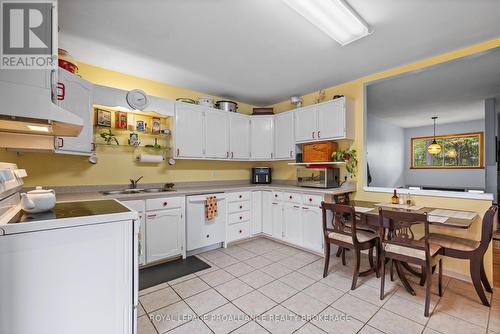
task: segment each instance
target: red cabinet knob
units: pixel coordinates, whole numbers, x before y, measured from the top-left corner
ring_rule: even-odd
[[[239,196],[240,200],[242,197],[241,193]]]
[[[238,207],[241,209],[244,207],[241,205]]]
[[[166,202],[167,201],[163,202],[163,205],[164,207],[167,206],[168,203]]]

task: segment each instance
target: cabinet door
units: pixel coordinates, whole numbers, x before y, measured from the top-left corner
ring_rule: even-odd
[[[230,150],[230,158],[235,159],[249,159],[250,155],[250,119],[248,116],[236,114],[229,114]]]
[[[262,192],[260,191],[253,191],[252,194],[252,201],[251,205],[252,209],[251,222],[251,233],[254,234],[262,233],[263,231],[263,224],[262,199]]]
[[[207,109],[205,113],[205,156],[208,158],[229,158],[229,144],[228,121],[228,113],[211,109]]]
[[[265,116],[255,116],[251,118],[251,153],[250,155],[252,159],[262,159],[269,160],[273,158],[274,144],[274,136],[273,121],[273,117]]]
[[[317,106],[318,124],[318,129],[316,137],[321,140],[328,139],[345,138],[345,99],[339,97],[339,99],[326,103]]]
[[[286,204],[283,211],[284,233],[285,239],[286,241],[299,246],[302,246],[303,243],[302,238],[303,233],[301,219],[301,207],[298,205],[290,204]]]
[[[147,263],[182,254],[182,221],[183,217],[182,213],[182,209],[174,209],[168,210],[150,211],[146,213],[146,259]]]
[[[315,207],[310,207],[302,206],[301,218],[302,222],[303,247],[307,248],[314,251],[321,252],[323,251],[323,242],[322,219],[322,209]]]
[[[271,203],[271,207],[272,229],[272,236],[275,238],[279,239],[283,239],[283,206],[281,202],[273,201]]]
[[[305,142],[315,140],[317,139],[316,133],[317,129],[317,119],[316,106],[310,106],[299,109],[295,111],[295,138],[296,142]]]
[[[55,149],[57,153],[64,153],[82,155],[80,154],[90,155],[92,150],[93,134],[92,115],[92,85],[80,77],[60,68],[59,71],[58,88],[59,88],[57,105],[83,119],[84,123],[83,127],[80,133],[77,137],[55,137]]]
[[[295,139],[294,138],[294,123],[293,112],[287,112],[275,116],[274,124],[275,130],[275,159],[288,159],[293,160],[294,158]]]
[[[176,147],[175,154],[176,157],[196,158],[202,158],[204,155],[204,131],[203,112],[200,107],[177,103],[175,107],[176,111],[175,114],[175,128],[174,132],[175,146]]]
[[[272,235],[273,234],[272,211],[272,192],[268,191],[263,191],[262,194],[262,232],[268,235]]]

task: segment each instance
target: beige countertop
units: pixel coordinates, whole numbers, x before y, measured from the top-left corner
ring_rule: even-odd
[[[78,190],[76,186],[74,193],[68,189],[62,190],[56,189],[57,202],[88,200],[105,199],[114,198],[120,200],[137,200],[153,198],[161,198],[182,196],[197,195],[225,192],[268,190],[273,191],[284,191],[297,192],[309,194],[328,195],[336,195],[356,191],[356,182],[346,182],[342,187],[336,188],[324,189],[308,188],[285,184],[256,185],[248,184],[226,184],[189,186],[179,186],[173,187],[175,191],[154,193],[138,193],[128,194],[104,195],[97,185],[93,191],[91,187],[85,187],[86,191]],[[122,189],[126,187],[116,186],[116,189]],[[143,187],[148,189],[148,186]]]

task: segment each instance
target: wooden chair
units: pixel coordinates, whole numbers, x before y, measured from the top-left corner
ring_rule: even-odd
[[[493,293],[492,288],[487,278],[484,267],[484,256],[492,239],[493,233],[493,227],[497,217],[498,205],[493,205],[488,209],[483,218],[482,223],[481,240],[478,241],[436,233],[430,233],[430,242],[440,245],[443,249],[443,255],[455,258],[469,260],[470,272],[471,278],[475,289],[484,306],[490,306],[490,305],[482,287],[488,292]]]
[[[397,272],[403,284],[409,290],[413,291],[405,277],[401,267],[400,262],[409,263],[417,265],[426,270],[421,274],[425,276],[425,303],[424,314],[427,318],[429,314],[430,298],[432,286],[432,267],[439,263],[439,295],[442,296],[442,260],[440,256],[441,246],[429,242],[429,223],[427,219],[427,214],[419,214],[415,213],[386,210],[379,208],[379,217],[380,235],[382,239],[381,246],[381,262],[382,264],[380,299],[384,300],[385,276],[385,259],[392,259]],[[411,227],[418,224],[424,226],[424,236],[417,240]],[[389,219],[391,226],[386,233],[384,226],[384,219]]]
[[[323,216],[323,226],[325,250],[325,260],[323,277],[327,277],[330,257],[330,244],[334,244],[342,248],[342,261],[345,266],[345,249],[350,249],[354,250],[356,258],[356,264],[354,268],[351,290],[356,288],[358,276],[367,274],[373,272],[379,277],[378,267],[379,251],[379,239],[378,234],[364,230],[358,230],[356,224],[356,219],[354,207],[349,205],[328,203],[322,202],[321,204]],[[370,270],[360,273],[361,250],[369,250],[369,256]],[[332,219],[332,228],[328,228],[328,218],[330,212]],[[377,265],[374,264],[373,257],[373,250],[376,249],[377,261]]]

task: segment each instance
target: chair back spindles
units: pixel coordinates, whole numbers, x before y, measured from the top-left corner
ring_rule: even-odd
[[[358,244],[358,240],[356,234],[356,217],[354,207],[349,205],[342,204],[326,203],[322,203],[324,226],[324,231],[326,231],[326,222],[327,212],[330,212],[332,217],[332,227],[334,232],[345,235],[352,236],[353,240],[353,244]]]
[[[425,259],[430,259],[429,232],[429,224],[426,213],[400,212],[401,211],[384,210],[383,208],[379,208],[379,224],[383,245],[393,245],[410,249],[415,250],[415,253],[421,252],[425,252]],[[424,236],[417,241],[417,238],[413,229],[415,225],[423,225],[424,229]],[[383,233],[384,219],[389,220],[391,226],[390,230],[391,232],[386,235]]]

